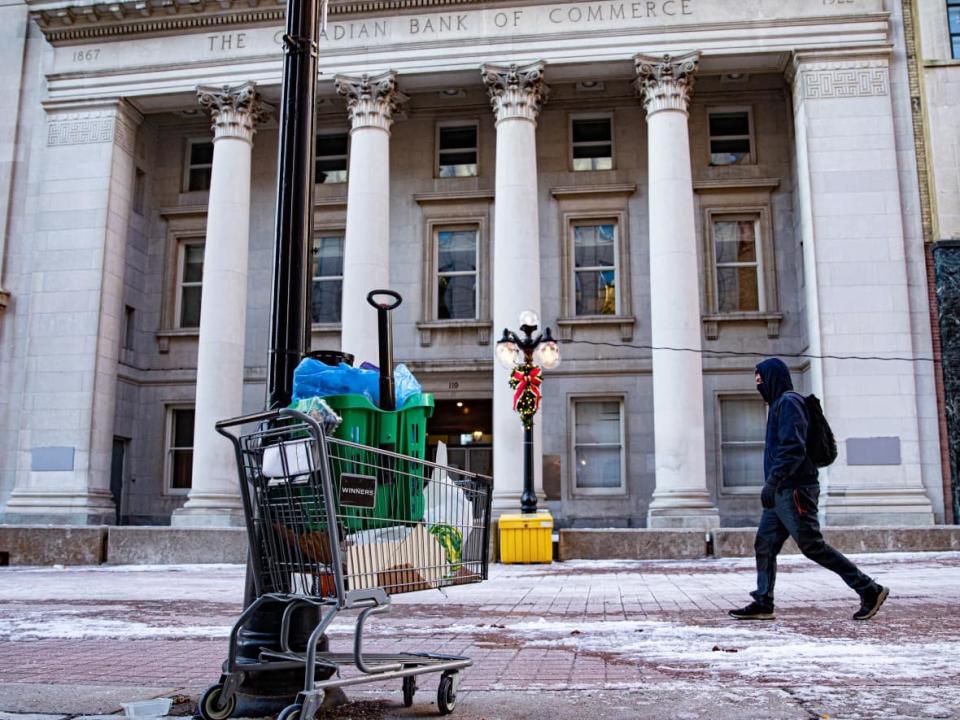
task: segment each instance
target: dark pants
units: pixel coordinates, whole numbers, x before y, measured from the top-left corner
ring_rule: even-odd
[[[784,489],[777,492],[775,508],[763,510],[755,541],[757,573],[757,589],[751,594],[757,602],[772,609],[774,604],[774,587],[776,579],[777,557],[787,537],[792,537],[805,556],[839,575],[847,585],[861,595],[877,588],[876,583],[861,571],[847,558],[824,541],[817,516],[818,510],[819,485],[808,485],[795,489]]]

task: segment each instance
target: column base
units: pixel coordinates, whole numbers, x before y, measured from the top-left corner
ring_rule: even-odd
[[[0,519],[4,524],[97,525],[114,524],[116,520],[116,509],[110,492],[90,490],[84,493],[58,492],[47,492],[14,489]]]
[[[936,524],[932,505],[922,488],[831,488],[827,486],[821,498],[820,509],[823,524],[827,526],[931,526]]]
[[[522,492],[498,493],[494,489],[494,494],[492,502],[492,507],[493,517],[496,518],[505,513],[521,513],[521,502]],[[546,504],[546,495],[541,491],[537,492],[538,511],[548,511]]]
[[[655,493],[648,510],[647,527],[653,529],[711,529],[720,527],[719,512],[705,491],[676,491],[678,492]]]
[[[190,498],[183,507],[173,511],[171,518],[171,526],[178,527],[235,527],[245,525],[245,516],[241,499],[238,495],[228,494],[206,494],[199,496],[191,494]]]

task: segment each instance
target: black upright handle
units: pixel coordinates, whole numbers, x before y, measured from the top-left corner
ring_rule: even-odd
[[[392,411],[396,409],[395,391],[393,373],[393,353],[391,312],[402,303],[402,298],[399,293],[388,289],[377,289],[368,293],[367,298],[368,303],[376,309],[378,314],[379,357],[380,373],[379,383],[380,389],[380,409]],[[393,302],[388,301],[384,302],[378,301],[378,296],[386,296],[392,298]]]

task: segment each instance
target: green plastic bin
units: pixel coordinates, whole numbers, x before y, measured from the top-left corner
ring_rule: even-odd
[[[354,531],[417,522],[423,519],[424,507],[423,489],[425,478],[422,464],[414,461],[388,459],[384,456],[363,449],[332,445],[329,450],[337,456],[332,458],[334,491],[339,494],[340,475],[344,472],[378,476],[375,505],[372,510],[344,507],[339,511],[348,529]],[[343,419],[333,437],[357,444],[387,450],[421,460],[425,459],[427,419],[433,415],[434,401],[432,394],[421,393],[409,397],[402,407],[394,411],[384,411],[372,404],[366,396],[355,394],[325,397],[325,402]]]

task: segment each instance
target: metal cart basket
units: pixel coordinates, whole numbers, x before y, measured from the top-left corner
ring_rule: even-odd
[[[391,594],[480,582],[487,578],[492,479],[414,458],[329,437],[312,417],[287,408],[219,422],[215,428],[234,443],[239,470],[256,598],[239,617],[230,634],[228,654],[220,680],[200,697],[199,713],[206,720],[224,720],[235,711],[238,689],[249,674],[303,667],[305,685],[296,702],[279,713],[278,720],[310,719],[319,710],[324,689],[401,678],[404,706],[412,705],[418,674],[441,672],[437,702],[441,715],[454,711],[459,671],[473,663],[469,658],[425,653],[365,654],[362,648],[363,626],[370,615],[389,611]],[[238,660],[238,647],[248,618],[266,602],[284,604],[279,649],[261,648],[257,662]],[[319,652],[318,642],[338,612],[357,609],[351,653]],[[291,614],[306,605],[320,608],[320,619],[303,650],[290,649]],[[409,502],[409,487],[423,488],[423,520],[412,521],[403,503]],[[374,512],[385,514],[373,528],[357,530],[356,514]],[[382,502],[384,486],[399,488],[389,503]],[[243,434],[239,428],[252,424],[257,429]]]

